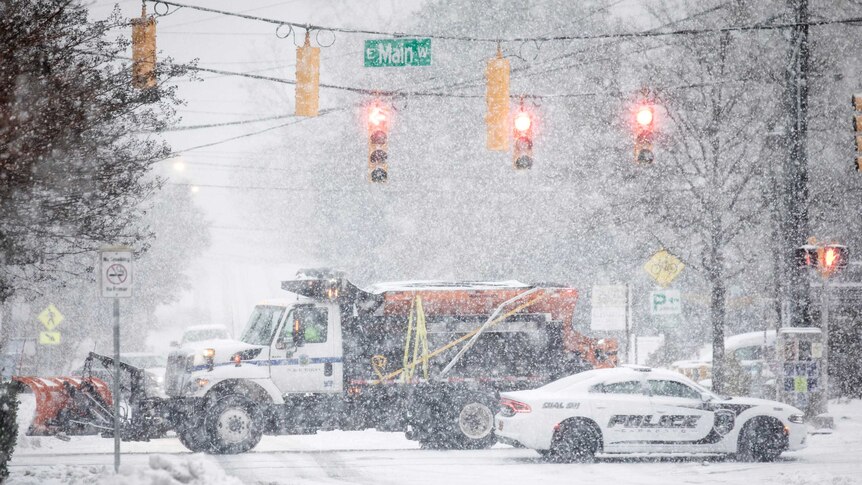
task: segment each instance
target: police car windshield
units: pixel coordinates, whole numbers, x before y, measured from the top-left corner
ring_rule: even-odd
[[[242,335],[240,341],[254,345],[271,345],[273,335],[280,320],[285,311],[285,307],[271,306],[256,306]]]

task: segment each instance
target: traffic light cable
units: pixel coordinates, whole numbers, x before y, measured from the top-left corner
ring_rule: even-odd
[[[378,35],[396,38],[415,37],[472,42],[505,43],[613,39],[655,37],[682,35],[695,35],[715,33],[756,31],[763,30],[777,30],[801,27],[812,27],[839,24],[851,24],[862,23],[862,17],[857,17],[842,19],[832,19],[804,22],[795,22],[767,25],[760,23],[751,25],[698,29],[682,29],[666,31],[649,30],[638,32],[625,32],[601,34],[559,35],[528,37],[495,38],[419,33],[410,33],[338,27],[288,21],[244,14],[164,0],[146,0],[159,6],[176,7],[173,11],[158,15],[172,14],[178,10],[184,8],[263,22],[287,27],[320,32],[326,31],[353,34]],[[277,27],[277,35],[283,38],[289,36],[290,32],[280,35]]]

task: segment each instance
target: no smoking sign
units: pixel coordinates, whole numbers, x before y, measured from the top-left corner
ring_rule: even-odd
[[[129,248],[119,247],[104,248],[100,253],[101,289],[101,296],[106,297],[124,298],[132,296],[132,253]]]

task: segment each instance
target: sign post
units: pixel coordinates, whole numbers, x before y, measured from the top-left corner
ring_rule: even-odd
[[[114,464],[115,472],[118,472],[120,461],[120,441],[121,435],[119,402],[121,397],[120,348],[120,298],[128,298],[132,296],[132,266],[133,256],[131,248],[124,246],[112,246],[103,248],[100,252],[100,271],[101,293],[102,297],[113,298],[113,313],[114,379],[112,392],[114,421]]]

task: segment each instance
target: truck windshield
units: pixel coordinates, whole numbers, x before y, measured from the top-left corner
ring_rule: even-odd
[[[252,314],[240,340],[243,342],[254,345],[270,345],[272,340],[273,334],[285,310],[285,307],[273,306],[256,306]]]

